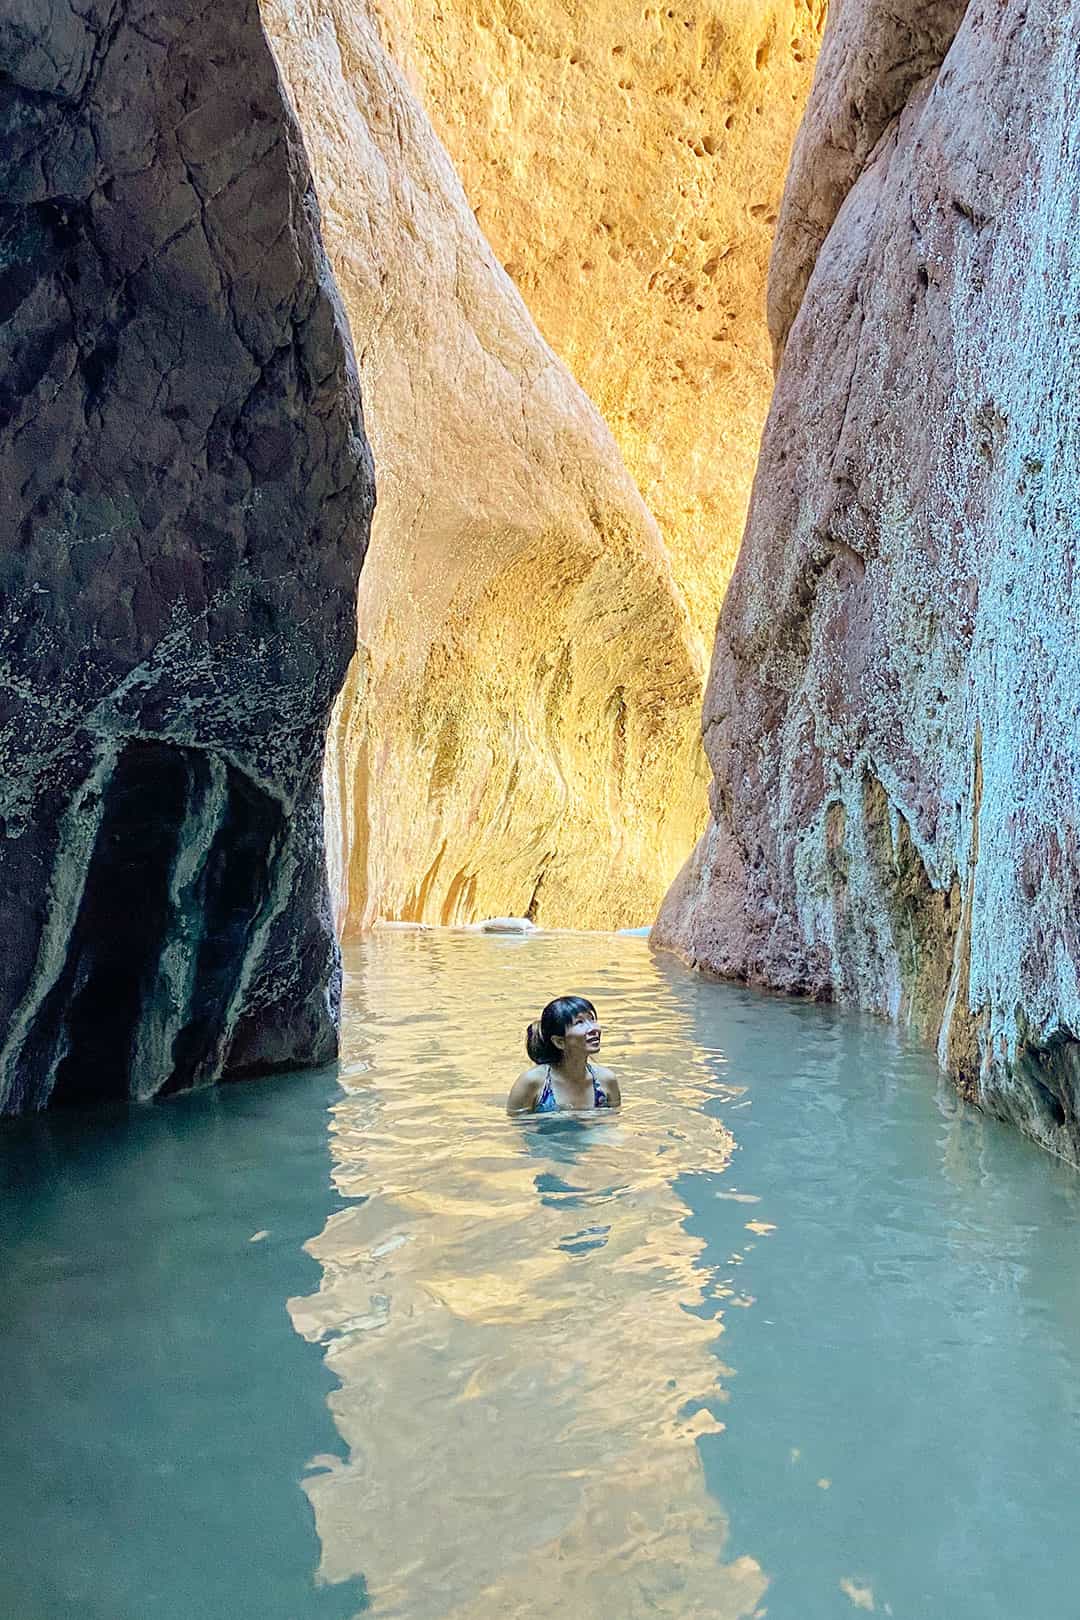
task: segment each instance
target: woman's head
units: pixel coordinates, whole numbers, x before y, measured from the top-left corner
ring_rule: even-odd
[[[581,1052],[589,1056],[600,1047],[600,1031],[595,1008],[591,1002],[579,996],[562,996],[548,1003],[537,1022],[530,1024],[527,1031],[526,1044],[528,1055],[535,1064],[559,1064],[566,1056]]]

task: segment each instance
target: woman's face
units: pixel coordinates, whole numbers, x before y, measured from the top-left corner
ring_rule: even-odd
[[[587,1057],[595,1054],[599,1050],[601,1039],[601,1029],[594,1014],[581,1013],[567,1029],[561,1038],[555,1039],[567,1056],[571,1057],[583,1054]]]

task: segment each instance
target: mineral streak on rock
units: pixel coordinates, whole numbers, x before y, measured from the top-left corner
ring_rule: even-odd
[[[711,826],[665,904],[655,933],[702,967],[757,982],[858,1003],[910,1024],[929,1038],[963,1090],[1073,1162],[1080,1161],[1080,930],[1079,575],[1080,471],[1076,422],[1080,348],[1080,11],[1043,0],[971,1],[953,36],[947,8],[893,1],[836,8],[796,162],[791,196],[803,199],[816,161],[841,204],[818,252],[789,335],[763,445],[744,548],[722,615],[704,720],[714,777]],[[828,76],[845,40],[876,38],[845,93],[853,106],[890,108],[894,115],[839,189],[832,169],[839,93]],[[938,12],[940,61],[919,57],[924,76],[895,108],[894,86],[910,79],[911,31]],[[797,288],[805,240],[783,235],[773,285]],[[891,38],[904,61],[881,53]],[[869,145],[852,133],[845,151]]]
[[[600,410],[659,528],[704,647],[710,647],[745,520],[757,450],[773,382],[764,310],[766,267],[791,145],[809,88],[824,21],[826,0],[631,0],[375,0],[375,11],[393,57],[403,63],[454,164],[484,232],[525,299],[541,331]]]
[[[706,662],[664,546],[600,416],[540,336],[521,297],[488,246],[445,151],[380,36],[372,11],[355,0],[265,0],[264,19],[304,129],[322,206],[327,246],[345,299],[365,389],[377,403],[368,422],[380,478],[380,503],[360,590],[360,649],[340,702],[328,766],[332,882],[346,931],[382,917],[455,924],[510,913],[553,925],[614,926],[650,918],[704,821],[705,782],[698,713]]]
[[[326,892],[320,787],[325,722],[355,643],[355,587],[371,509],[371,476],[349,343],[318,236],[317,209],[301,145],[253,4],[166,0],[41,0],[9,10],[0,24],[0,132],[6,175],[0,214],[0,595],[0,1110],[155,1094],[245,1072],[327,1060],[335,1054],[338,966]]]

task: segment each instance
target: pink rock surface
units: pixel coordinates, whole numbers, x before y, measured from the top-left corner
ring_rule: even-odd
[[[768,323],[778,361],[818,254],[841,205],[887,127],[901,113],[916,87],[940,66],[964,14],[968,0],[833,0],[812,94],[794,149],[775,235],[768,290]]]
[[[710,827],[666,900],[654,936],[703,968],[758,983],[856,1003],[907,1023],[931,1041],[962,1089],[1071,1160],[1079,1161],[1080,851],[1077,829],[1080,601],[1075,569],[1080,497],[1076,418],[1080,333],[1080,82],[1080,12],[1041,0],[929,5],[848,2],[835,8],[789,185],[772,277],[773,336],[785,347],[740,561],[721,618],[703,724],[714,778]]]

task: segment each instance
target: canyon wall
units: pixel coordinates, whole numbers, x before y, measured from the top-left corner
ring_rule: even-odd
[[[573,6],[551,0],[374,0],[375,13],[392,55],[402,63],[452,160],[487,239],[519,288],[542,333],[600,411],[659,528],[703,646],[709,648],[743,528],[758,446],[773,383],[763,297],[770,246],[790,151],[809,88],[824,21],[825,0],[600,0]]]
[[[1080,345],[1080,13],[1046,0],[971,0],[966,4],[846,0],[834,7],[779,226],[770,308],[782,366],[760,456],[745,542],[721,619],[704,719],[714,778],[710,827],[664,905],[655,936],[704,968],[771,986],[840,998],[905,1021],[932,1041],[962,1090],[1075,1163],[1080,1157],[1080,974],[1078,793],[1080,472],[1076,424]]]
[[[346,932],[382,916],[455,923],[494,913],[526,913],[549,925],[612,926],[647,923],[704,823],[705,771],[698,732],[705,663],[701,643],[666,549],[601,417],[547,344],[481,231],[456,174],[364,0],[265,0],[263,17],[304,130],[322,206],[325,240],[347,308],[366,394],[381,497],[359,595],[360,649],[338,709],[327,776],[333,889]]]
[[[320,782],[326,720],[355,644],[355,588],[372,506],[371,471],[348,336],[318,238],[318,214],[303,150],[252,0],[208,8],[199,0],[43,0],[9,8],[0,24],[0,139],[3,149],[0,416],[0,758],[0,1111],[154,1094],[230,1075],[332,1058],[340,977],[325,880]]]

